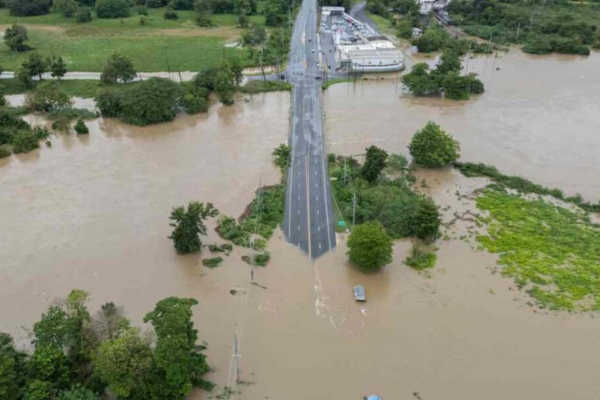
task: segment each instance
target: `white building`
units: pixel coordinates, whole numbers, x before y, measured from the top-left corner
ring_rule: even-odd
[[[385,49],[381,50],[373,49],[371,50],[353,50],[349,52],[350,66],[353,71],[362,72],[389,72],[401,70],[404,66],[402,52],[396,49]]]

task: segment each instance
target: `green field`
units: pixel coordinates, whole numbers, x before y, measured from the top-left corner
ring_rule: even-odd
[[[243,31],[235,26],[237,16],[226,14],[213,16],[213,21],[220,26],[213,28],[198,28],[193,21],[194,13],[190,11],[180,11],[180,20],[172,21],[162,19],[163,9],[152,9],[145,25],[140,25],[138,15],[123,19],[95,19],[89,24],[78,24],[55,13],[43,16],[19,18],[19,22],[26,25],[29,31],[29,45],[44,56],[53,54],[60,55],[67,61],[69,71],[95,72],[100,71],[107,57],[114,52],[120,52],[131,57],[137,70],[145,72],[172,71],[195,71],[204,67],[217,64],[225,57],[238,56],[247,59],[245,51],[223,47],[226,41],[240,36]],[[0,47],[0,58],[2,67],[6,70],[15,70],[28,57],[27,53],[13,53],[1,42]],[[0,10],[0,25],[5,25],[15,22],[16,18],[10,16],[6,10]],[[252,16],[250,21],[263,22],[264,16]]]

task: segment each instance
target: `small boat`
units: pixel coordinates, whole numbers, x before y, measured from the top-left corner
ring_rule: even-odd
[[[365,289],[362,285],[358,285],[354,287],[354,296],[356,301],[366,302],[366,296]],[[371,400],[370,397],[367,399]]]

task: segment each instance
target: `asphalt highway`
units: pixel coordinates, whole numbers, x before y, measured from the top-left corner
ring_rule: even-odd
[[[293,29],[290,57],[287,73],[287,80],[294,85],[292,93],[290,145],[292,150],[291,164],[288,173],[283,229],[288,241],[303,250],[314,260],[334,248],[336,244],[335,231],[335,222],[328,172],[327,155],[324,141],[321,88],[323,72],[316,63],[321,62],[317,36],[317,0],[304,0]]]

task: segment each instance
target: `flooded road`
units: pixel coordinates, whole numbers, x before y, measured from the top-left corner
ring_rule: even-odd
[[[438,241],[438,264],[430,275],[420,274],[401,264],[412,244],[398,241],[393,262],[377,275],[362,275],[346,264],[346,236],[338,235],[338,247],[312,264],[306,256],[285,242],[279,230],[267,245],[273,257],[268,267],[256,269],[254,278],[261,286],[251,285],[249,267],[239,259],[244,250],[236,248],[219,269],[203,268],[201,255],[177,256],[169,239],[168,215],[172,207],[194,200],[211,201],[222,212],[236,216],[242,212],[260,183],[275,184],[281,176],[272,163],[271,150],[288,138],[290,93],[269,93],[246,103],[239,99],[234,107],[213,106],[207,115],[178,117],[174,122],[141,129],[110,120],[90,121],[90,135],[57,136],[52,147],[0,161],[0,328],[24,340],[26,331],[53,299],[79,287],[92,292],[91,312],[108,300],[122,305],[136,325],[159,299],[169,296],[195,297],[200,301],[193,314],[201,339],[209,342],[208,361],[216,370],[211,379],[221,387],[234,386],[234,399],[361,399],[363,395],[378,393],[386,400],[421,400],[599,399],[600,323],[593,316],[537,313],[527,305],[529,298],[515,288],[513,282],[493,273],[496,256],[475,251],[469,243],[457,239]],[[330,88],[325,97],[330,152],[356,154],[372,143],[403,154],[411,134],[431,118],[442,124],[462,142],[464,159],[485,161],[511,172],[593,197],[593,176],[600,171],[592,150],[599,142],[590,129],[599,116],[586,114],[597,91],[586,74],[587,84],[559,90],[545,81],[536,89],[564,106],[536,104],[534,83],[522,83],[522,93],[512,93],[502,85],[487,82],[489,92],[469,103],[452,104],[436,100],[399,97],[392,84],[362,83],[354,88],[339,84]],[[469,208],[468,199],[457,199],[455,192],[468,195],[484,182],[449,171],[418,171],[418,177],[427,181],[426,191],[445,209],[444,223],[457,211]],[[565,107],[583,119],[571,127],[587,137],[584,145],[557,127],[543,141],[541,130],[550,127],[541,116],[534,134],[529,131],[536,108],[547,119],[568,123]],[[558,93],[584,91],[590,100],[587,106],[572,98],[586,113],[561,102]],[[233,350],[234,332],[239,340],[241,380],[245,383],[236,386]],[[475,111],[484,102],[506,106],[478,122]],[[365,285],[368,303],[356,304],[351,293],[355,284]],[[511,54],[523,76],[533,76],[518,54]],[[572,65],[580,73],[599,65],[594,57],[588,66]],[[458,222],[447,236],[458,237],[465,228]],[[219,241],[212,228],[204,244]],[[552,158],[564,137],[562,157]],[[192,399],[216,398],[196,391]],[[499,74],[509,69],[498,59]],[[566,69],[553,80],[565,79]],[[549,76],[547,67],[537,77]]]
[[[507,53],[500,53],[498,57],[479,57],[469,60],[468,71],[478,73],[487,91],[465,103],[433,98],[417,98],[402,92],[402,84],[388,81],[336,84],[326,91],[325,99],[329,152],[352,154],[364,153],[366,146],[373,144],[394,152],[407,153],[407,146],[413,134],[430,120],[439,124],[461,142],[463,160],[496,165],[503,173],[520,175],[543,185],[557,187],[572,195],[579,192],[587,199],[597,201],[600,197],[600,155],[600,53],[595,52],[589,57],[557,55],[533,57],[514,49]]]

